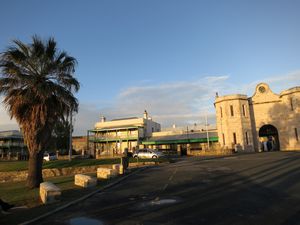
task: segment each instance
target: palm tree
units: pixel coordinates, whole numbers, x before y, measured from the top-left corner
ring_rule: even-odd
[[[52,132],[57,121],[66,116],[71,108],[77,113],[78,106],[78,102],[73,93],[79,90],[79,82],[73,77],[77,63],[76,59],[70,56],[66,52],[57,50],[57,45],[54,39],[50,38],[46,41],[34,35],[30,44],[25,44],[18,40],[13,41],[13,44],[6,49],[0,56],[0,68],[2,72],[0,76],[0,94],[4,95],[3,103],[10,114],[11,118],[15,118],[23,132],[25,142],[29,150],[29,157],[28,176],[26,184],[29,188],[38,187],[43,180],[42,173],[43,153],[49,147],[52,137]]]

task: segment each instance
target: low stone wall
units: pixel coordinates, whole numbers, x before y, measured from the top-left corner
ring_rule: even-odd
[[[229,155],[233,154],[233,151],[228,149],[213,149],[211,150],[205,150],[195,151],[191,151],[190,155],[195,156],[216,156]]]
[[[99,166],[104,167],[110,168],[110,165],[95,165],[97,166],[77,167],[71,167],[56,169],[58,168],[50,169],[43,169],[43,177],[45,178],[49,177],[64,176],[72,175],[81,173],[85,173],[96,172]],[[4,172],[0,172],[0,183],[9,182],[14,182],[23,181],[27,179],[28,172],[27,170],[25,171],[20,171]]]
[[[88,173],[95,172],[96,174],[97,168],[101,167],[104,168],[111,168],[112,165],[94,165],[96,166],[76,167],[71,167],[56,169],[58,168],[50,169],[43,169],[43,178],[53,177],[60,176],[67,176],[71,175]],[[9,182],[14,182],[23,181],[27,179],[28,171],[26,170],[24,171],[20,171],[4,172],[0,172],[0,183]],[[137,167],[143,165],[153,165],[156,163],[154,162],[142,162],[138,163],[130,163],[129,167]]]

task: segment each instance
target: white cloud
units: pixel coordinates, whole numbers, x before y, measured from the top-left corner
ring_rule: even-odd
[[[272,76],[246,84],[239,84],[232,82],[228,76],[209,76],[194,80],[173,82],[157,84],[142,83],[138,86],[128,87],[120,92],[112,106],[103,108],[99,107],[90,108],[87,119],[80,111],[78,116],[83,119],[80,124],[81,130],[86,130],[92,127],[86,125],[84,120],[89,120],[87,123],[93,126],[95,122],[99,121],[100,114],[105,116],[109,119],[136,116],[142,116],[143,112],[146,108],[154,120],[160,122],[163,127],[168,127],[174,124],[181,126],[191,125],[195,123],[200,124],[204,124],[206,113],[210,124],[215,124],[215,110],[213,104],[216,91],[221,95],[239,93],[251,96],[254,92],[256,85],[261,82],[268,83],[274,92],[279,92],[286,89],[300,84],[300,70],[283,75],[276,75]],[[95,118],[94,120],[90,118]]]
[[[279,93],[283,90],[296,86],[300,84],[300,71],[296,71],[287,74],[271,76],[263,79],[254,81],[248,84],[237,84],[231,81],[229,76],[209,76],[193,80],[154,84],[149,82],[139,82],[139,86],[131,86],[121,91],[116,97],[115,101],[111,102],[110,106],[101,107],[101,104],[89,104],[84,102],[80,102],[79,112],[75,117],[75,130],[74,135],[85,135],[87,130],[93,128],[94,124],[99,121],[101,115],[106,116],[108,120],[116,118],[138,116],[142,116],[143,111],[147,109],[154,121],[160,122],[164,128],[175,124],[182,126],[197,124],[204,124],[204,117],[206,113],[210,124],[215,124],[215,112],[213,104],[216,91],[221,95],[239,93],[250,96],[254,93],[255,87],[258,83],[263,82],[268,83],[274,92]],[[15,121],[11,121],[3,107],[0,107],[0,130],[11,129],[15,129],[18,127]]]
[[[74,135],[84,135],[86,134],[88,129],[92,129],[93,128],[95,123],[99,121],[100,117],[100,112],[101,110],[94,104],[80,103],[79,107],[79,111],[77,115],[74,116]]]
[[[0,107],[0,131],[10,130],[14,130],[19,129],[19,127],[14,119],[11,120],[9,115],[5,108],[4,107],[2,103],[3,98],[0,97],[1,106]]]
[[[94,112],[96,120],[94,123],[98,121],[100,113],[110,119],[115,118],[135,116],[142,116],[143,111],[146,109],[150,114],[154,120],[160,122],[164,128],[175,124],[180,126],[197,123],[197,124],[204,123],[204,113],[208,114],[210,119],[214,121],[214,112],[213,101],[215,96],[215,92],[226,87],[226,81],[228,80],[228,76],[211,76],[190,81],[181,81],[166,83],[147,85],[143,85],[130,87],[120,92],[115,101],[111,107],[103,108],[96,112]],[[77,115],[80,116],[81,112]],[[81,116],[82,119],[85,116]]]
[[[278,94],[282,91],[300,85],[300,70],[298,70],[286,74],[280,75],[275,75],[263,78],[264,79],[254,81],[248,84],[244,84],[235,91],[239,91],[241,93],[245,93],[251,96],[255,93],[254,92],[255,88],[258,83],[267,83],[270,87],[272,91]]]

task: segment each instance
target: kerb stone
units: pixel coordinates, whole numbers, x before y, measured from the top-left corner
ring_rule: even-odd
[[[40,197],[42,201],[44,204],[48,204],[56,202],[60,200],[61,193],[61,189],[52,183],[50,182],[44,182],[40,184]]]
[[[80,186],[85,188],[92,187],[97,185],[97,179],[93,177],[86,175],[80,174],[76,174],[74,178],[74,181],[75,185]]]
[[[98,168],[97,171],[97,178],[102,179],[108,179],[114,177],[118,175],[118,171],[114,169],[104,168]]]

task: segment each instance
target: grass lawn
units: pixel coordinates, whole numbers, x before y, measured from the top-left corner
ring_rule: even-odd
[[[43,169],[61,168],[72,167],[80,167],[98,165],[111,164],[115,164],[120,163],[120,159],[118,158],[110,158],[106,159],[73,159],[72,161],[64,160],[58,160],[54,161],[46,162],[43,163]],[[28,161],[0,161],[0,172],[18,171],[27,170],[28,168]],[[159,158],[161,159],[139,159],[139,162],[157,161],[162,162],[164,162],[168,160],[164,158]],[[130,158],[130,162],[137,162],[137,160],[133,158]]]
[[[39,189],[27,189],[25,186],[25,181],[19,182],[12,182],[0,183],[0,197],[1,199],[17,206],[24,206],[29,207],[26,209],[14,209],[11,214],[5,215],[0,213],[0,224],[18,224],[36,217],[66,203],[76,199],[95,190],[100,187],[118,178],[115,178],[108,180],[98,180],[98,184],[96,187],[85,189],[78,187],[74,185],[74,175],[69,176],[65,176],[44,178],[44,181],[49,181],[61,188],[62,191],[61,202],[43,206],[39,198]],[[73,159],[71,162],[67,160],[58,160],[44,163],[43,168],[55,168],[78,167],[97,165],[120,163],[120,159],[116,158],[112,159]],[[2,161],[0,164],[0,171],[18,171],[27,170],[28,161],[20,161],[8,162]],[[147,162],[151,161],[158,162],[165,162],[170,160],[166,158],[162,158],[160,159],[139,159],[138,162]],[[137,162],[137,159],[130,158],[130,162]],[[88,175],[96,176],[96,173],[91,173]]]
[[[4,183],[0,183],[0,191],[2,199],[17,206],[21,206],[25,205],[29,208],[21,209],[16,209],[11,211],[11,214],[5,215],[0,213],[0,224],[18,224],[25,221],[29,220],[56,208],[57,207],[76,199],[97,189],[112,181],[119,178],[115,178],[108,180],[98,180],[98,186],[86,189],[81,188],[74,185],[74,176],[65,176],[63,177],[46,178],[45,181],[48,181],[52,182],[62,189],[61,202],[48,205],[43,205],[39,198],[39,189],[29,189],[25,188],[25,182]],[[88,175],[96,176],[96,173],[92,173]]]
[[[114,178],[109,180],[98,180],[98,183],[96,187],[85,189],[78,187],[74,185],[74,175],[69,176],[65,176],[44,178],[44,181],[49,181],[61,188],[62,191],[61,202],[48,205],[43,205],[39,198],[39,189],[27,189],[25,186],[25,181],[19,182],[12,182],[0,183],[0,197],[1,199],[17,206],[25,206],[29,208],[13,210],[11,214],[5,215],[0,213],[0,224],[19,224],[36,217],[37,216],[48,212],[58,207],[93,191],[118,178]],[[113,164],[120,163],[120,159],[114,158],[116,159],[73,159],[71,162],[67,160],[59,160],[44,163],[43,168],[55,168],[78,167],[106,164]],[[27,161],[3,162],[0,162],[0,171],[17,171],[26,170],[28,162]],[[139,159],[138,162],[147,162],[151,161],[160,162],[165,162],[170,160],[166,158],[162,158],[160,159]],[[130,162],[137,162],[137,159],[130,158]],[[96,176],[96,173],[91,173],[88,175]]]

